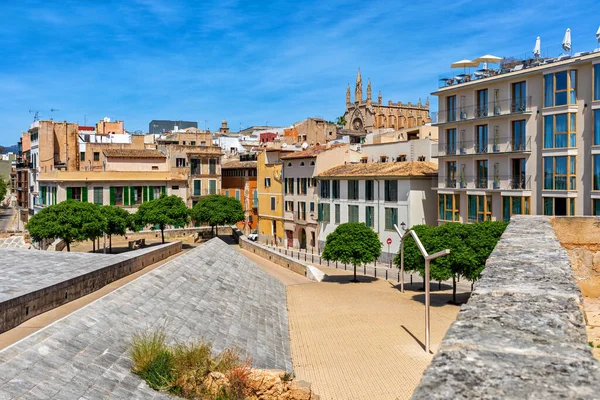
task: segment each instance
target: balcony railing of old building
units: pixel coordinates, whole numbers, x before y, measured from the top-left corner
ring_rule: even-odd
[[[505,190],[531,190],[531,175],[520,174],[512,175],[484,176],[478,176],[470,175],[461,177],[458,173],[455,175],[439,175],[437,182],[437,187],[440,188],[467,189],[482,189]]]
[[[471,122],[475,120],[505,116],[516,114],[531,113],[532,96],[527,96],[522,98],[490,101],[481,104],[467,105],[460,105],[455,108],[446,110],[441,110],[434,113],[437,121],[437,125],[441,124],[467,122]]]
[[[505,153],[526,152],[531,152],[531,136],[511,135],[513,136],[493,138],[488,136],[488,141],[470,140],[459,141],[455,144],[441,143],[438,144],[438,153],[437,157],[447,157],[471,155],[482,154]]]

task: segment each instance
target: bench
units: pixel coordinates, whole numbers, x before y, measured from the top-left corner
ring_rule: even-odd
[[[145,240],[143,237],[142,239],[132,240],[128,242],[128,248],[131,250],[135,249],[144,248],[145,246]]]

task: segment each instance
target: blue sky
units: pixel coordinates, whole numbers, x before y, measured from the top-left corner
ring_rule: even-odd
[[[450,62],[490,53],[500,56],[530,55],[537,35],[542,37],[542,47],[557,57],[565,28],[572,28],[573,51],[593,49],[597,44],[594,35],[600,24],[600,3],[596,0],[564,1],[403,1],[274,1],[95,0],[33,1],[22,0],[1,2],[0,48],[3,56],[0,65],[0,145],[14,144],[33,119],[29,109],[40,110],[41,117],[55,119],[93,123],[106,116],[125,120],[126,130],[146,130],[151,119],[178,119],[200,121],[215,131],[225,118],[233,129],[261,124],[288,125],[309,116],[319,116],[333,121],[344,112],[346,85],[354,83],[357,66],[361,68],[364,80],[371,78],[374,98],[380,89],[384,100],[418,101],[436,89],[438,76],[449,70]],[[50,108],[59,109],[51,115]]]

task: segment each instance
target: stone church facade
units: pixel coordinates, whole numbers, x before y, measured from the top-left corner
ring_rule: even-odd
[[[369,133],[376,129],[389,128],[396,130],[421,126],[431,122],[429,111],[429,98],[423,106],[421,100],[414,106],[409,101],[406,105],[401,102],[394,103],[390,101],[386,104],[382,104],[382,95],[379,91],[377,102],[372,102],[371,84],[369,78],[367,86],[367,95],[366,100],[363,99],[362,78],[359,68],[356,80],[354,102],[351,101],[350,85],[349,84],[346,93],[346,108],[344,116],[346,122],[345,129],[360,132],[365,132]]]

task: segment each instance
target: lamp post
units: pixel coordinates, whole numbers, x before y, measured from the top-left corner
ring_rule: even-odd
[[[450,250],[446,249],[431,255],[428,254],[417,235],[412,229],[406,232],[402,233],[396,224],[394,225],[395,231],[399,234],[401,242],[401,274],[402,278],[401,285],[401,291],[404,292],[404,241],[409,235],[412,236],[416,244],[425,259],[425,318],[426,330],[425,335],[426,339],[425,342],[426,352],[430,353],[430,264],[431,260],[450,254]],[[401,225],[403,232],[405,227],[405,226],[404,221]]]

